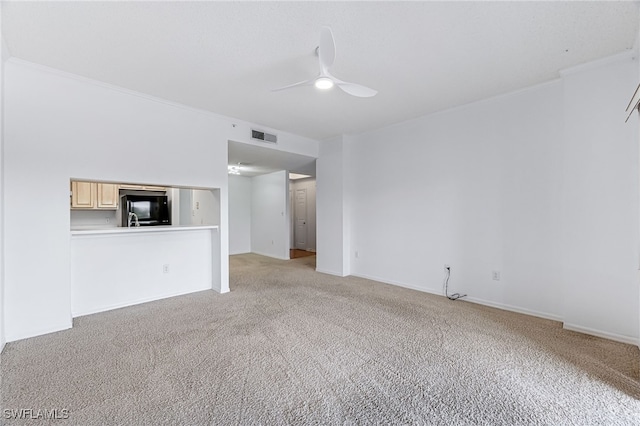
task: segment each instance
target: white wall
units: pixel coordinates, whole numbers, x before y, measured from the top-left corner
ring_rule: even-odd
[[[293,192],[293,199],[295,204],[295,191],[298,189],[305,189],[307,196],[306,239],[307,244],[305,249],[308,251],[316,251],[316,178],[305,178],[305,179],[290,180],[290,188]],[[290,220],[293,225],[295,222],[295,205],[290,203]],[[296,246],[293,242],[291,246],[292,247]],[[290,226],[290,233],[292,229]]]
[[[0,1],[0,43],[1,47],[0,60],[0,354],[4,348],[6,340],[5,335],[5,323],[4,302],[5,298],[4,285],[4,199],[3,195],[4,193],[4,68],[5,60],[9,58],[9,53],[2,35],[2,4]]]
[[[624,125],[623,111],[633,90],[637,62],[623,61],[533,88],[421,118],[357,136],[352,143],[347,182],[351,182],[351,268],[352,274],[441,294],[444,263],[452,266],[450,290],[468,294],[468,300],[569,322],[585,331],[635,343],[638,333],[638,294],[637,283],[638,251],[638,177],[637,127]],[[321,156],[318,165],[318,199],[325,183]],[[492,281],[492,270],[501,272],[501,281]],[[323,251],[319,245],[318,262]]]
[[[288,174],[285,170],[253,177],[251,184],[251,249],[253,253],[283,259],[289,259],[289,229],[288,212],[289,195]]]
[[[561,263],[555,237],[560,231],[560,178],[562,126],[561,82],[557,81],[543,86],[415,120],[360,136],[353,144],[352,170],[354,185],[352,202],[353,234],[352,273],[440,294],[445,264],[451,265],[450,289],[480,301],[552,317],[561,315],[561,297],[557,292],[561,277]],[[501,281],[492,281],[492,270],[501,271]]]
[[[102,181],[133,182],[143,184],[220,189],[213,196],[220,209],[215,220],[219,222],[218,246],[212,247],[213,267],[220,272],[216,280],[222,293],[228,291],[228,237],[227,146],[230,139],[251,145],[250,130],[261,126],[184,106],[16,59],[10,59],[5,68],[5,122],[4,189],[5,223],[11,223],[4,235],[5,260],[4,339],[10,341],[71,327],[69,258],[70,254],[68,191],[68,183],[71,178]],[[277,149],[317,157],[319,142],[273,129],[263,128],[279,135]],[[41,214],[42,205],[47,206],[46,215]]]
[[[162,231],[72,236],[71,245],[71,294],[72,316],[79,316],[158,299],[212,288],[212,232],[217,238],[217,231],[193,229],[174,231]]]
[[[71,229],[89,228],[107,228],[118,227],[120,224],[121,218],[119,214],[120,210],[70,210],[70,225]]]
[[[604,65],[565,75],[563,80],[425,117],[358,136],[351,144],[350,178],[353,184],[350,212],[352,220],[352,274],[441,294],[444,263],[452,267],[451,291],[469,294],[469,300],[565,321],[570,328],[634,343],[638,336],[638,141],[636,125],[624,125],[624,108],[636,84],[637,64],[626,56]],[[501,271],[501,281],[492,281],[492,271]],[[320,155],[318,177],[324,176]],[[318,182],[318,199],[325,182]]]
[[[228,291],[227,188],[227,121],[213,115],[174,105],[12,59],[5,66],[5,221],[12,224],[5,231],[5,328],[8,341],[71,327],[69,252],[70,254],[68,188],[70,178],[79,177],[86,179],[200,187],[221,187],[221,220],[219,258],[221,291]],[[46,215],[41,207],[46,205]]]
[[[564,327],[595,334],[612,335],[620,340],[635,342],[638,335],[638,302],[639,232],[638,227],[640,187],[638,183],[639,163],[637,115],[625,124],[625,108],[638,83],[638,64],[625,54],[611,60],[571,70],[563,74],[564,92],[564,120],[565,126],[563,224],[562,242],[564,267],[563,276],[565,295]]]
[[[219,213],[220,209],[218,197],[218,190],[198,189],[192,189],[192,210],[193,212],[191,224],[194,225],[219,225]]]
[[[192,220],[193,212],[192,208],[193,204],[193,193],[191,189],[184,188],[180,188],[178,191],[179,209],[178,207],[179,214],[178,219],[179,217],[178,224],[181,226],[187,226],[192,224]]]
[[[233,175],[229,175],[228,181],[229,189],[229,198],[228,202],[229,208],[229,255],[251,252],[251,200],[252,196],[251,185],[252,179],[249,177]]]
[[[317,176],[316,208],[317,220],[316,226],[317,240],[317,250],[316,271],[341,276],[350,275],[350,243],[351,239],[349,223],[350,219],[349,205],[350,201],[348,188],[350,177],[346,174],[345,169],[349,165],[350,138],[346,135],[321,142],[320,154],[316,164]]]
[[[318,141],[268,127],[253,124],[230,118],[226,118],[229,124],[228,133],[228,139],[234,141],[269,149],[288,152],[310,157],[317,158],[319,154],[319,149],[320,145]],[[275,144],[262,142],[251,139],[251,128],[277,135],[279,141]]]

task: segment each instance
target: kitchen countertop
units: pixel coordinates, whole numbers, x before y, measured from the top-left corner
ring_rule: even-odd
[[[154,226],[128,227],[124,227],[94,228],[90,229],[86,228],[81,228],[71,229],[71,236],[90,235],[128,234],[144,233],[163,232],[172,232],[198,230],[216,230],[220,227],[217,225],[194,225],[190,226]]]

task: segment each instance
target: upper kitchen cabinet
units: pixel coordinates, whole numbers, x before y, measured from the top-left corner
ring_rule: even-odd
[[[119,195],[118,190],[120,185],[114,184],[89,182],[75,181],[71,181],[71,209],[91,209],[114,210],[118,208]]]
[[[166,191],[167,187],[156,186],[146,185],[124,184],[120,184],[119,187],[120,189],[131,190],[135,190],[156,191]]]
[[[97,209],[109,209],[114,210],[118,208],[119,196],[119,185],[115,184],[99,183],[97,185]]]
[[[96,183],[90,182],[71,181],[71,209],[91,209],[96,207]]]

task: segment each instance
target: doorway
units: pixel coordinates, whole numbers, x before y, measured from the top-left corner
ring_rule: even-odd
[[[290,230],[291,234],[290,243],[290,258],[292,259],[316,254],[316,181],[314,177],[308,176],[301,178],[290,178],[289,192],[290,202]],[[289,176],[297,176],[294,173]]]

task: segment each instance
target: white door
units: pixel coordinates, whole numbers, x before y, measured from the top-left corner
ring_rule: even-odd
[[[306,189],[296,189],[295,194],[295,248],[299,249],[306,250],[307,246],[307,194]]]
[[[290,229],[289,240],[289,248],[291,249],[295,248],[295,215],[291,213],[291,209],[295,208],[293,193],[292,189],[289,189],[289,225]]]

